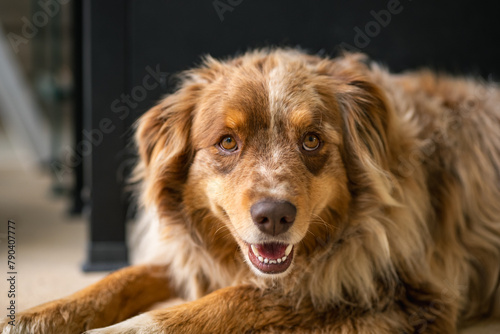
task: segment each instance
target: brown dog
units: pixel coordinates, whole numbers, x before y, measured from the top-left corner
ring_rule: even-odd
[[[223,62],[208,58],[202,67],[184,73],[180,88],[143,116],[138,123],[137,138],[141,160],[137,173],[141,183],[143,241],[139,246],[139,258],[147,264],[126,268],[75,294],[19,314],[17,327],[5,326],[4,333],[78,333],[89,329],[112,325],[88,333],[288,333],[454,333],[460,325],[481,317],[500,316],[500,91],[496,85],[420,72],[394,75],[358,55],[345,55],[335,59],[324,59],[291,50],[255,51]],[[146,312],[154,303],[183,297],[185,304]]]

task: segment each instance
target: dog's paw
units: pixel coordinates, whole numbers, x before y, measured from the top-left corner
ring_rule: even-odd
[[[36,334],[40,333],[49,334],[71,334],[83,332],[89,320],[80,319],[80,317],[75,317],[74,305],[66,301],[61,299],[41,305],[15,315],[15,319],[5,318],[0,323],[0,332],[3,334]]]
[[[55,328],[51,331],[50,325],[54,322],[57,322],[56,318],[61,316],[57,316],[59,307],[56,303],[49,303],[43,308],[39,307],[15,314],[13,318],[5,318],[0,324],[1,333],[4,334],[33,333],[48,333],[55,332]]]
[[[148,313],[144,313],[126,320],[114,325],[108,327],[90,330],[85,332],[84,334],[148,334],[165,333],[165,330],[163,330],[159,327]]]

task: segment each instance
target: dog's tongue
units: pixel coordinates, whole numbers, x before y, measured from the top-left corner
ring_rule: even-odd
[[[260,255],[265,258],[272,259],[276,259],[281,258],[286,255],[285,254],[285,253],[287,246],[286,244],[274,243],[270,243],[266,244],[261,244],[255,245],[256,248]]]

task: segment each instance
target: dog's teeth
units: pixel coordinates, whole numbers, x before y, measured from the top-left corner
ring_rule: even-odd
[[[257,249],[254,245],[251,245],[251,249],[254,254],[260,262],[267,264],[278,264],[286,261],[287,257],[291,252],[293,245],[288,245],[285,251],[285,255],[281,258],[275,259],[271,259],[265,258],[259,254],[259,253]]]
[[[258,257],[260,256],[259,252],[258,251],[254,245],[251,245],[251,248],[254,254]]]

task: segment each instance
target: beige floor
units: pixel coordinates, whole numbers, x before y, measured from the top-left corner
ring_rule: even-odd
[[[64,213],[68,206],[64,200],[52,197],[49,191],[51,183],[47,175],[21,164],[0,129],[0,274],[0,310],[4,310],[10,300],[6,297],[7,283],[3,278],[7,271],[6,255],[7,249],[5,232],[8,218],[16,221],[16,260],[17,278],[16,297],[17,311],[22,310],[47,301],[67,295],[100,279],[105,273],[86,274],[81,272],[80,267],[85,255],[86,231],[84,218],[68,218]],[[500,334],[500,324],[485,323],[462,332],[462,334]]]
[[[0,309],[4,309],[8,299],[6,294],[7,288],[5,276],[7,271],[7,247],[6,240],[7,220],[12,218],[16,223],[16,259],[17,279],[16,304],[19,311],[47,301],[67,295],[103,277],[105,273],[83,274],[79,268],[85,257],[86,227],[83,218],[70,218],[64,214],[69,205],[62,198],[54,198],[49,191],[51,184],[50,179],[47,174],[20,163],[7,140],[0,131],[0,273],[2,273],[0,283]]]

